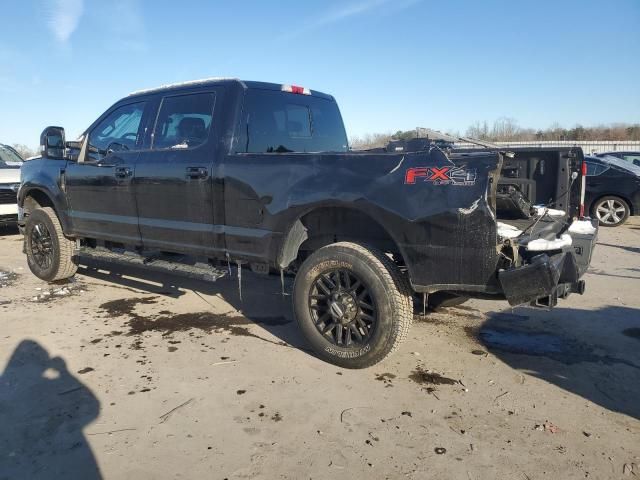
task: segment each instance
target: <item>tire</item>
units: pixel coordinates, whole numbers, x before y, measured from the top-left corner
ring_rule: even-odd
[[[597,200],[594,204],[592,211],[593,215],[597,218],[601,226],[612,227],[616,227],[625,223],[630,214],[630,208],[627,202],[621,198],[616,196],[606,196]]]
[[[32,273],[39,278],[48,282],[52,282],[72,277],[77,272],[77,265],[73,262],[74,242],[64,236],[61,225],[54,210],[48,207],[34,209],[26,219],[24,237],[28,265]]]
[[[412,294],[408,279],[386,255],[372,248],[351,242],[340,242],[320,248],[305,260],[296,275],[293,292],[293,305],[297,322],[303,334],[319,357],[338,366],[355,369],[368,367],[377,364],[397,349],[407,335],[413,318]]]

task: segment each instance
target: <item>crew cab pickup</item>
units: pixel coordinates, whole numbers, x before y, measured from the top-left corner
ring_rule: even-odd
[[[589,264],[598,228],[579,211],[583,191],[582,150],[507,152],[490,146],[468,151],[443,148],[428,142],[414,151],[351,151],[336,101],[329,95],[301,87],[230,79],[208,79],[136,92],[112,105],[75,142],[67,142],[62,127],[47,127],[41,135],[41,158],[24,163],[18,199],[29,268],[39,278],[52,282],[75,275],[79,251],[102,250],[140,255],[150,267],[165,253],[168,258],[187,255],[212,265],[229,260],[265,273],[278,272],[295,275],[292,296],[295,316],[302,332],[321,358],[345,367],[360,368],[376,364],[397,348],[407,333],[413,317],[414,300],[426,303],[475,297],[505,299],[512,305],[528,304],[549,307],[573,292],[584,293],[583,275]],[[540,178],[552,179],[537,189],[546,206],[520,206],[515,219],[498,220],[497,196],[534,188]]]

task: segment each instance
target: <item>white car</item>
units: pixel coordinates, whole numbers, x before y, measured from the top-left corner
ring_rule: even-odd
[[[14,150],[9,147],[0,144],[0,226],[7,224],[16,224],[18,217],[17,194],[20,184],[20,170],[23,160]]]

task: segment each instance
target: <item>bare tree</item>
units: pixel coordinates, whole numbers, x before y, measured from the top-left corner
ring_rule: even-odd
[[[352,136],[350,139],[350,145],[353,149],[358,150],[374,148],[378,148],[386,146],[393,137],[392,133],[375,133],[373,134],[366,134],[362,136]]]
[[[37,150],[32,149],[29,147],[23,144],[17,144],[17,143],[12,145],[13,148],[19,153],[21,157],[26,159],[27,158],[37,155]]]
[[[477,121],[469,127],[466,131],[466,136],[469,137],[481,140],[491,140],[488,125],[486,121],[482,122]]]

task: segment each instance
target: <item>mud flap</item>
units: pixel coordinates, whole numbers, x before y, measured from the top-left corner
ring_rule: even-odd
[[[533,257],[530,264],[520,267],[507,270],[503,270],[498,273],[498,278],[504,294],[510,305],[515,306],[534,301],[539,298],[551,295],[554,291],[564,270],[565,254],[560,254],[549,257],[546,253]]]
[[[278,259],[278,267],[281,269],[288,267],[297,257],[299,247],[308,239],[307,230],[299,219],[297,220],[292,227],[287,236],[283,244],[283,246]]]

